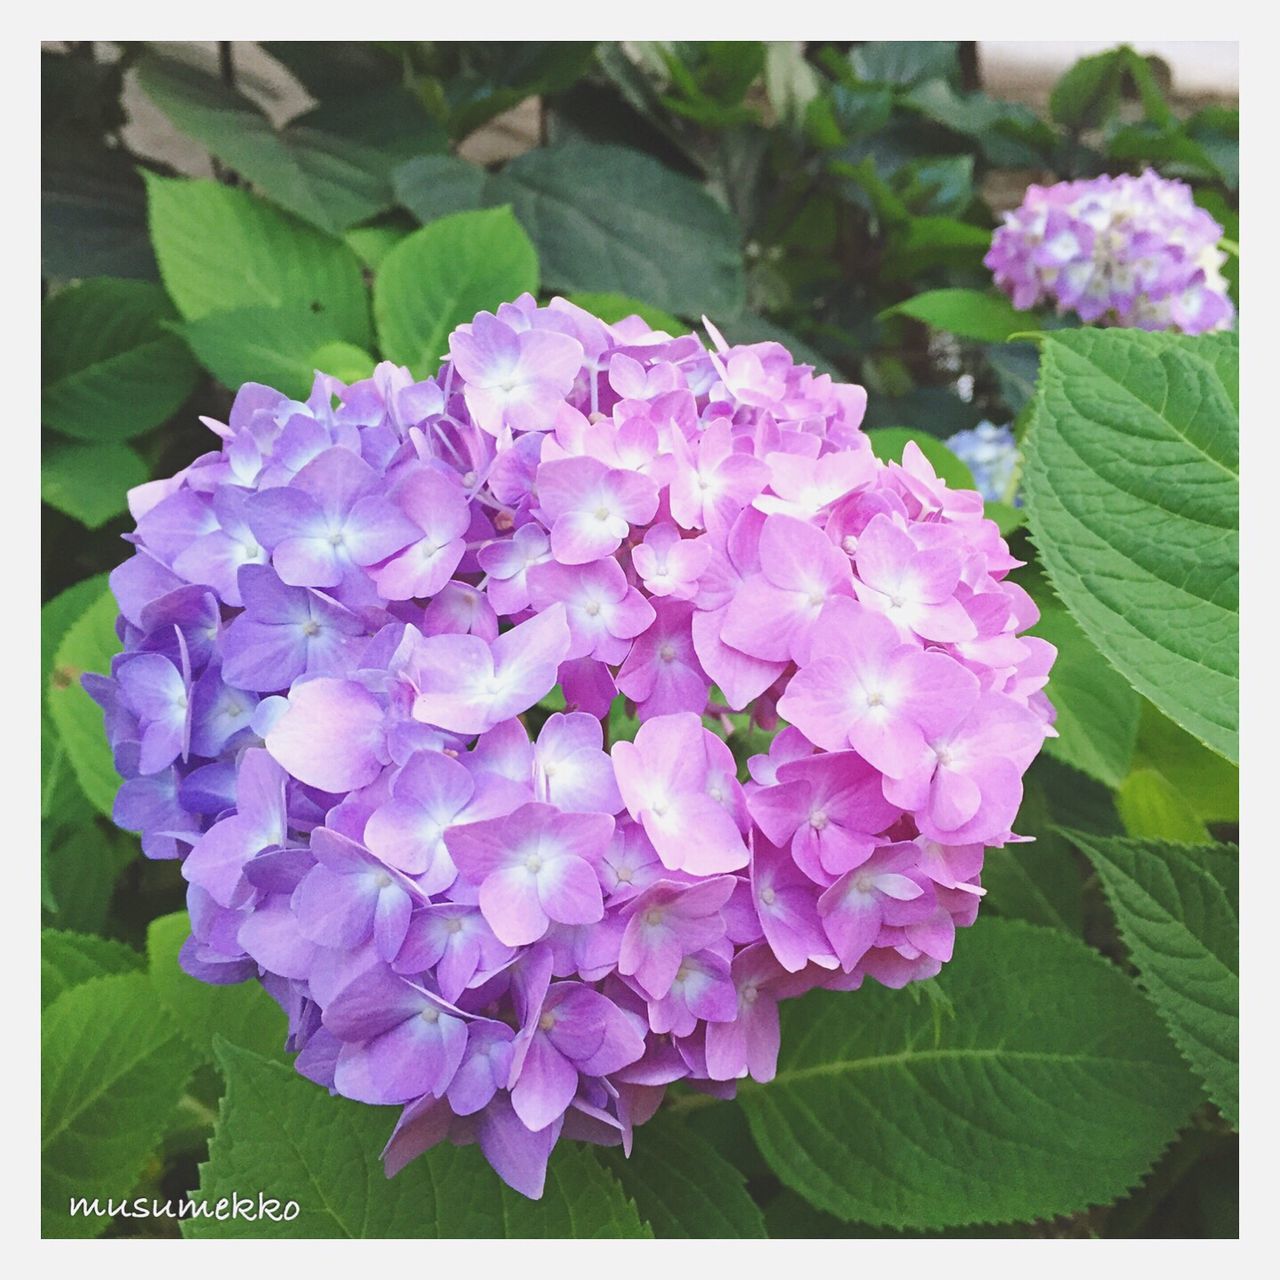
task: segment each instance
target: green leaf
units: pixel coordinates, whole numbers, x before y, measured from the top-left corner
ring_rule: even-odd
[[[348,384],[370,378],[375,370],[375,360],[367,351],[348,343],[336,341],[323,344],[312,353],[311,362],[315,369],[335,376]]]
[[[1093,862],[1142,985],[1178,1046],[1206,1086],[1210,1098],[1232,1124],[1238,1127],[1239,951],[1238,851],[1231,845],[1186,846],[1145,840],[1105,839],[1072,830],[1066,833]]]
[[[613,324],[636,314],[654,329],[663,331],[673,336],[678,336],[690,331],[690,326],[683,321],[653,306],[619,294],[590,292],[577,292],[567,295],[567,300],[587,310],[608,324]]]
[[[981,882],[987,892],[983,902],[983,911],[993,911],[1002,916],[1061,929],[1078,936],[1082,932],[1082,872],[1071,844],[1055,828],[1047,794],[1035,772],[1026,779],[1024,799],[1015,822],[1018,834],[1033,837],[1031,843],[1012,843],[986,850]]]
[[[102,931],[111,912],[114,888],[123,870],[140,854],[138,839],[96,819],[88,802],[72,782],[70,796],[54,792],[55,815],[42,823],[41,842],[42,868],[56,905],[44,918],[44,924],[80,932]]]
[[[305,399],[310,392],[316,370],[321,367],[315,358],[320,350],[339,339],[331,318],[297,306],[290,308],[253,307],[212,313],[181,325],[178,329],[198,359],[225,387],[236,389],[249,380],[264,383],[295,399]]]
[[[387,254],[374,282],[374,306],[381,348],[387,358],[408,366],[421,378],[435,373],[447,351],[449,334],[458,324],[470,321],[479,310],[491,310],[525,292],[537,292],[540,268],[534,247],[508,208],[459,213],[440,219],[410,235]]]
[[[347,232],[344,239],[367,269],[374,271],[380,266],[387,253],[410,233],[396,224],[354,228]]]
[[[454,213],[478,209],[484,204],[483,196],[487,178],[484,169],[453,156],[428,155],[416,157],[397,168],[393,175],[393,186],[397,201],[423,224]]]
[[[1204,825],[1183,797],[1159,771],[1153,768],[1138,768],[1125,778],[1116,792],[1116,804],[1126,832],[1130,837],[1161,839],[1186,843],[1208,843],[1211,837]]]
[[[1233,334],[1190,338],[1125,330],[1083,329],[1053,333],[1044,339],[1039,386],[1024,450],[1023,485],[1033,537],[1053,587],[1091,641],[1122,675],[1163,712],[1220,754],[1236,760],[1238,712],[1238,342]]]
[[[866,983],[851,1016],[846,995],[819,991],[782,1008],[782,1049],[774,1082],[742,1089],[742,1100],[761,1151],[781,1179],[817,1207],[847,1219],[879,1226],[933,1228],[1070,1214],[1114,1199],[1138,1180],[1176,1133],[1197,1101],[1198,1089],[1149,1006],[1122,972],[1073,937],[1019,922],[987,919],[957,939],[956,957],[936,982],[955,1012],[939,1020],[930,1004]]]
[[[889,309],[883,315],[901,314],[922,321],[931,327],[981,342],[1004,343],[1012,333],[1039,328],[1039,323],[1033,315],[1015,309],[1007,298],[970,289],[941,289],[922,293]]]
[[[121,648],[114,629],[118,610],[113,596],[108,591],[91,604],[65,634],[56,651],[47,689],[48,708],[63,748],[86,798],[102,813],[110,817],[116,791],[121,784],[103,728],[103,712],[80,685],[80,676],[86,672],[108,673],[111,656]]]
[[[41,931],[41,1007],[45,1008],[67,990],[93,978],[112,974],[142,970],[144,959],[133,949],[118,941],[76,932],[46,928]]]
[[[73,585],[41,607],[41,655],[40,678],[41,700],[41,760],[42,764],[41,801],[42,837],[49,835],[52,823],[64,816],[78,822],[81,809],[89,810],[72,773],[49,712],[48,696],[57,650],[67,632],[87,609],[108,589],[108,574],[101,574]]]
[[[127,491],[149,479],[145,461],[126,444],[83,445],[56,445],[45,451],[41,466],[41,500],[89,528],[96,529],[127,510]]]
[[[910,279],[935,266],[970,267],[980,270],[982,258],[990,246],[992,233],[989,229],[948,217],[928,216],[912,218],[890,242],[884,264],[887,277],[893,279]]]
[[[1051,117],[1058,123],[1077,131],[1100,123],[1112,115],[1118,106],[1123,74],[1123,59],[1119,50],[1112,50],[1104,53],[1080,59],[1060,79],[1051,92],[1049,103]]]
[[[959,74],[957,42],[911,40],[907,41],[870,41],[860,44],[850,55],[850,62],[858,76],[865,80],[887,83],[907,87],[935,78],[950,79]]]
[[[1239,818],[1239,768],[1212,752],[1162,714],[1148,701],[1143,699],[1134,767],[1154,767],[1168,780],[1199,819],[1206,823],[1237,823]]]
[[[976,483],[968,466],[939,439],[924,432],[902,427],[883,427],[867,430],[867,435],[874,453],[883,462],[901,462],[906,445],[913,441],[933,467],[937,475],[943,479],[951,489],[976,489]]]
[[[715,1148],[688,1128],[681,1118],[661,1114],[636,1133],[631,1155],[625,1158],[619,1148],[607,1149],[602,1157],[659,1238],[765,1238],[763,1215],[747,1193],[743,1175],[722,1157]]]
[[[214,312],[238,310],[246,307],[305,308],[329,320],[332,335],[365,347],[370,341],[368,305],[360,262],[348,245],[309,226],[246,192],[214,182],[147,176],[151,233],[164,284],[183,319],[195,320]]]
[[[672,171],[647,155],[622,147],[573,142],[552,149],[537,149],[514,160],[488,184],[487,203],[509,203],[537,247],[545,285],[560,291],[621,292],[678,315],[735,316],[744,306],[745,290],[739,242],[740,232],[732,216],[695,182]]]
[[[101,278],[83,281],[60,291],[44,304],[41,314],[42,377],[41,422],[67,435],[98,444],[130,439],[166,420],[180,407],[195,386],[198,371],[181,342],[163,329],[163,322],[176,316],[161,286],[143,281]]]
[[[100,138],[86,138],[82,131],[68,128],[41,130],[41,251],[43,275],[56,279],[72,280],[103,276],[157,279],[156,262],[147,235],[146,194],[132,156],[121,147],[108,147]]]
[[[1045,692],[1059,714],[1054,726],[1059,736],[1045,740],[1046,753],[1112,788],[1117,787],[1129,771],[1137,735],[1142,700],[1099,652],[1040,575],[1022,580],[1042,614],[1032,632],[1055,646],[1058,651]]]
[[[152,920],[147,929],[147,962],[154,994],[173,1017],[181,1034],[203,1062],[214,1063],[213,1038],[218,1035],[236,1045],[280,1061],[286,1061],[283,1048],[288,1029],[283,1011],[256,980],[226,985],[211,985],[192,978],[179,967],[179,952],[190,933],[189,919],[185,910]]]
[[[106,1217],[69,1216],[70,1197],[128,1197],[147,1157],[170,1122],[194,1060],[167,1013],[157,1007],[152,988],[143,974],[123,973],[91,979],[61,994],[43,1013],[41,1032],[42,1235],[52,1237],[98,1235],[108,1224]]]
[[[400,123],[416,114],[422,143],[430,145],[430,122],[418,100],[398,86],[388,86],[374,97],[344,102],[345,112],[332,102],[277,130],[253,103],[217,78],[173,60],[152,56],[144,58],[137,71],[139,85],[170,121],[251,182],[276,204],[326,232],[336,234],[392,206],[391,170],[401,155],[387,153],[397,139],[370,133],[370,124],[382,120]]]
[[[220,1198],[262,1187],[283,1203],[293,1199],[301,1210],[291,1222],[270,1223],[272,1238],[639,1237],[650,1234],[620,1186],[583,1145],[562,1142],[552,1158],[542,1201],[530,1202],[502,1184],[475,1147],[438,1146],[388,1181],[378,1158],[393,1123],[393,1111],[337,1098],[283,1066],[221,1041],[214,1048],[227,1085],[207,1163],[201,1166],[199,1200],[211,1205]],[[263,1226],[241,1218],[222,1222],[193,1218],[184,1223],[184,1233],[194,1237],[249,1237],[262,1235]]]

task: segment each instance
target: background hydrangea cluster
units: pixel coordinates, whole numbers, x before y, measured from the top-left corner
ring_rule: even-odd
[[[997,424],[984,420],[974,427],[957,432],[946,440],[947,448],[969,468],[978,491],[987,502],[1011,501],[1014,506],[1022,506],[1021,496],[1015,491],[1020,462],[1015,435],[1010,424]]]
[[[1234,310],[1221,269],[1227,256],[1218,246],[1224,231],[1211,215],[1195,204],[1190,186],[1147,170],[1139,177],[1124,175],[1028,187],[1022,205],[1004,215],[984,261],[1019,310],[1052,301],[1060,312],[1075,311],[1085,323],[1109,322],[1124,326],[1198,334],[1232,327]]]
[[[771,1079],[779,1044],[778,1001],[818,986],[852,991],[868,976],[892,988],[936,974],[978,909],[984,848],[1011,840],[1025,770],[1053,728],[1044,688],[1055,650],[1021,633],[1038,618],[1030,597],[1005,577],[1017,564],[975,492],[949,490],[912,444],[899,464],[878,461],[860,427],[866,393],[815,374],[772,341],[736,347],[653,331],[636,316],[610,326],[561,298],[540,309],[528,294],[455,330],[439,375],[420,381],[390,363],[351,387],[320,375],[306,404],[254,383],[241,388],[216,448],[179,474],[132,491],[135,554],[112,574],[124,652],[86,686],[103,707],[122,785],[114,814],[154,858],[182,858],[193,933],[181,956],[188,972],[213,984],[259,979],[286,1011],[298,1071],[347,1098],[404,1108],[384,1156],[390,1173],[437,1141],[478,1142],[501,1177],[528,1196],[540,1195],[547,1158],[560,1136],[625,1146],[674,1080],[725,1095],[739,1078]],[[779,731],[742,780],[726,738],[732,712]],[[617,696],[634,708],[633,740],[604,738]]]

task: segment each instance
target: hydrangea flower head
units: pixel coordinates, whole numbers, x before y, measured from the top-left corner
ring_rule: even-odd
[[[305,404],[252,383],[241,389],[213,448],[176,476],[131,491],[133,556],[112,573],[123,648],[108,677],[89,677],[123,778],[114,813],[153,857],[180,860],[193,932],[180,957],[188,973],[212,983],[259,981],[283,1007],[298,1072],[340,1096],[403,1108],[383,1154],[389,1176],[437,1142],[476,1143],[510,1186],[537,1197],[555,1143],[576,1139],[624,1146],[674,1083],[724,1096],[744,1076],[767,1082],[777,1069],[779,1002],[823,985],[850,992],[868,977],[894,987],[936,974],[978,909],[984,848],[1010,840],[1025,770],[1053,725],[1044,693],[1053,648],[1023,635],[1036,612],[1006,575],[1016,564],[976,493],[949,490],[913,444],[898,465],[878,462],[860,428],[866,395],[796,363],[777,342],[738,346],[652,331],[635,316],[611,326],[559,298],[541,308],[527,295],[457,329],[438,375],[420,382],[388,364],[351,387],[320,374]],[[738,769],[731,712],[775,732],[770,749]]]
[[[1195,205],[1190,187],[1147,170],[1140,176],[1123,175],[1028,187],[1022,205],[1004,215],[984,262],[994,273],[996,283],[1020,310],[1051,302],[1060,313],[1075,312],[1085,322],[1198,334],[1232,327],[1234,310],[1221,269],[1227,256],[1218,246],[1224,229],[1204,210]]]

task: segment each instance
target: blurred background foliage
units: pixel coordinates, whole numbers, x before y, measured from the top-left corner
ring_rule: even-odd
[[[43,760],[42,916],[49,929],[128,944],[137,963],[161,917],[183,908],[178,866],[147,862],[107,818],[115,775],[83,764],[98,727],[83,718],[78,672],[101,667],[115,645],[104,574],[125,557],[127,488],[177,471],[211,445],[201,415],[225,420],[235,386],[256,379],[304,397],[316,367],[355,380],[384,357],[432,372],[452,325],[523,290],[568,294],[610,320],[637,311],[657,326],[688,327],[707,315],[732,342],[777,339],[819,370],[866,386],[879,449],[900,451],[910,429],[956,485],[970,482],[964,466],[933,443],[980,421],[1019,422],[1036,387],[1037,348],[1010,335],[1068,321],[1012,313],[981,264],[1000,211],[1017,205],[1027,184],[1151,167],[1185,181],[1237,242],[1238,111],[1220,103],[1188,109],[1170,97],[1168,68],[1125,47],[1082,59],[1053,87],[1044,112],[985,93],[973,44],[942,43],[731,43],[59,43],[43,48]],[[1031,564],[1022,579],[1045,614],[1039,630],[1062,651],[1049,693],[1075,731],[1054,741],[1031,771],[1019,830],[1039,838],[1034,860],[1015,848],[991,851],[984,876],[992,912],[1063,931],[1128,964],[1096,872],[1059,830],[1204,843],[1237,838],[1236,770],[1159,713],[1100,657]],[[1206,1101],[1137,1189],[1106,1209],[985,1232],[998,1235],[1235,1235],[1236,1135]],[[782,1186],[758,1153],[740,1107],[691,1111],[688,1123],[740,1170],[773,1235],[892,1234],[829,1218]],[[140,1174],[139,1193],[179,1195],[194,1186],[222,1086],[209,1058],[190,1079],[178,1115]],[[1020,559],[1035,557],[1018,511],[996,511]],[[112,973],[135,962],[102,952],[87,972]],[[174,1224],[123,1223],[111,1233],[173,1232]],[[953,319],[939,290],[969,290]]]

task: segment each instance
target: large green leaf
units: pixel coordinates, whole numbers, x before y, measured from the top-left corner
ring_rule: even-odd
[[[1155,768],[1170,782],[1183,800],[1202,822],[1236,823],[1239,816],[1239,768],[1208,749],[1162,714],[1150,702],[1143,700],[1134,766]]]
[[[987,919],[957,940],[956,957],[937,982],[953,1013],[939,1018],[935,1006],[867,983],[852,1001],[838,993],[817,992],[783,1009],[782,1049],[774,1082],[744,1089],[741,1096],[761,1150],[779,1177],[818,1207],[846,1219],[884,1226],[930,1228],[1054,1216],[1109,1202],[1139,1180],[1190,1113],[1200,1092],[1146,1001],[1119,969],[1067,934],[1018,922]]]
[[[510,203],[538,249],[545,285],[560,291],[621,292],[678,315],[732,317],[744,308],[745,295],[738,228],[730,215],[697,183],[670,170],[652,158],[623,147],[572,142],[556,148],[535,150],[512,161],[488,186],[488,203]]]
[[[1039,386],[1024,451],[1023,485],[1033,536],[1052,585],[1091,641],[1128,681],[1168,716],[1222,755],[1236,760],[1238,712],[1238,342],[1233,334],[1190,338],[1125,330],[1084,329],[1055,333],[1044,339]]]
[[[448,335],[458,324],[470,321],[479,310],[494,310],[501,303],[539,288],[539,265],[536,251],[509,208],[458,213],[435,221],[404,239],[386,255],[375,279],[374,306],[380,343],[385,356],[412,369],[419,376],[433,375],[448,352]]]
[[[636,1132],[630,1157],[625,1157],[619,1148],[610,1149],[603,1158],[660,1238],[762,1238],[766,1235],[762,1214],[746,1191],[743,1175],[707,1142],[676,1117],[661,1114]]]
[[[127,491],[148,480],[148,469],[142,458],[126,444],[104,444],[100,445],[66,444],[44,450],[41,467],[41,500],[78,521],[89,529],[96,529],[127,509]]]
[[[1034,316],[1015,309],[1005,297],[969,289],[937,289],[921,293],[889,309],[887,315],[900,314],[922,321],[933,328],[950,332],[958,336],[988,343],[1005,343],[1012,333],[1040,328]]]
[[[215,1052],[228,1085],[206,1165],[201,1166],[198,1200],[207,1203],[260,1187],[282,1202],[295,1200],[300,1210],[291,1222],[270,1223],[272,1238],[641,1237],[650,1233],[615,1179],[585,1147],[563,1142],[552,1158],[542,1201],[530,1202],[501,1184],[476,1148],[437,1147],[388,1181],[378,1160],[396,1112],[337,1098],[283,1066],[221,1041]],[[186,1234],[197,1237],[260,1236],[264,1227],[244,1219],[192,1219],[183,1224]]]
[[[147,929],[147,959],[151,982],[159,1001],[170,1011],[180,1031],[202,1061],[214,1062],[213,1041],[217,1034],[236,1045],[253,1050],[266,1057],[285,1061],[283,1046],[288,1031],[283,1010],[254,979],[239,984],[215,985],[198,981],[181,970],[178,955],[191,930],[185,910],[152,920]]]
[[[100,139],[86,137],[82,130],[68,127],[41,130],[41,251],[43,275],[57,279],[72,280],[103,276],[157,279],[156,262],[147,234],[146,193],[136,168],[136,159],[121,147],[108,148]]]
[[[1049,103],[1050,112],[1054,120],[1076,131],[1099,124],[1108,118],[1118,106],[1123,80],[1124,58],[1121,50],[1117,49],[1080,59],[1062,76],[1051,92]]]
[[[90,979],[111,974],[142,970],[144,963],[143,957],[123,943],[89,934],[46,928],[41,931],[41,1007],[47,1007],[65,991]]]
[[[1023,584],[1031,593],[1042,615],[1032,631],[1058,649],[1046,693],[1058,713],[1054,726],[1059,737],[1046,739],[1045,749],[1050,755],[1114,789],[1127,774],[1134,751],[1142,701],[1129,684],[1100,653],[1038,573],[1023,579]]]
[[[1231,1123],[1238,1125],[1239,1091],[1239,914],[1238,853],[1233,845],[1196,846],[1117,838],[1106,839],[1074,831],[1067,833],[1095,865],[1142,984],[1179,1047],[1206,1086],[1209,1096]]]
[[[1184,843],[1208,843],[1211,837],[1207,829],[1183,796],[1164,775],[1153,767],[1135,768],[1116,789],[1116,804],[1126,833],[1132,837],[1174,841]]]
[[[97,1235],[109,1224],[105,1217],[69,1215],[71,1197],[126,1199],[130,1195],[148,1155],[167,1129],[194,1060],[166,1012],[158,1007],[151,987],[144,974],[123,973],[91,979],[64,992],[43,1012],[41,1033],[42,1235],[56,1237]]]
[[[330,321],[332,336],[366,347],[370,338],[368,306],[360,262],[350,246],[294,218],[247,192],[214,182],[148,176],[149,215],[152,238],[164,283],[180,314],[191,321],[212,313],[251,307],[303,307]]]
[[[67,435],[99,444],[129,439],[163,422],[181,405],[196,384],[197,369],[181,342],[162,327],[175,313],[161,286],[143,281],[101,278],[70,285],[43,305],[41,317],[42,377],[41,421]]]
[[[326,367],[318,355],[337,339],[330,318],[303,307],[286,308],[253,307],[213,313],[185,323],[179,330],[199,360],[224,386],[234,389],[249,381],[265,383],[296,399],[305,399],[312,387],[315,371],[337,372]]]
[[[1030,843],[1011,843],[986,850],[981,883],[987,891],[982,909],[1003,916],[1056,927],[1079,936],[1082,926],[1082,879],[1079,861],[1070,843],[1055,829],[1046,790],[1040,778],[1044,762],[1039,761],[1025,780],[1025,794],[1015,825],[1019,835],[1033,837]]]
[[[103,814],[110,816],[116,790],[121,785],[103,729],[103,712],[82,688],[79,677],[87,672],[107,673],[111,657],[121,647],[114,628],[118,610],[109,591],[98,597],[67,630],[55,653],[47,688],[47,705],[62,748],[87,799]]]
[[[331,105],[277,130],[252,102],[215,77],[173,60],[150,56],[137,69],[140,87],[175,125],[256,186],[274,202],[322,230],[335,234],[384,210],[394,202],[389,174],[403,154],[394,137],[370,137],[367,125],[380,119],[398,123],[405,133],[411,132],[408,121],[415,120],[423,147],[440,142],[431,136],[430,121],[414,96],[391,84],[369,104],[368,118],[347,112],[340,118]]]
[[[397,168],[393,175],[393,188],[398,202],[423,224],[451,214],[481,208],[487,179],[484,169],[453,156],[426,155],[413,158]]]

